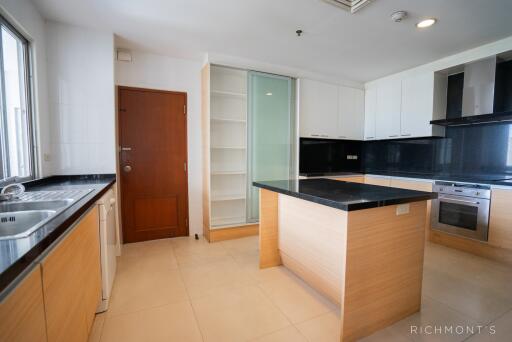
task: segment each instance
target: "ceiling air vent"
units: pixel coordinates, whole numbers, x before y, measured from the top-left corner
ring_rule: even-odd
[[[354,13],[372,1],[373,0],[323,0],[326,2],[333,4],[346,10],[352,13]]]

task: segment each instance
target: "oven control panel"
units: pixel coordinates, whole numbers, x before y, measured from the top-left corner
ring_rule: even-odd
[[[433,191],[442,194],[477,198],[490,199],[491,195],[491,190],[490,186],[486,185],[476,184],[460,183],[452,182],[436,182],[433,188]]]

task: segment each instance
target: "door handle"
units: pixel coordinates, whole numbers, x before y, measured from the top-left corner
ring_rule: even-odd
[[[133,149],[130,147],[121,147],[120,150],[123,151],[130,151]]]
[[[123,171],[127,173],[128,173],[132,171],[132,167],[130,165],[126,165],[123,167]]]

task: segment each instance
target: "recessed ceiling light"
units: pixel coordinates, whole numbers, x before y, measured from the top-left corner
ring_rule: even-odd
[[[272,92],[267,92],[266,95],[268,96],[272,96],[273,95]]]
[[[437,22],[437,19],[433,18],[429,18],[424,20],[423,20],[416,24],[417,27],[420,28],[425,28],[429,27],[433,25]]]

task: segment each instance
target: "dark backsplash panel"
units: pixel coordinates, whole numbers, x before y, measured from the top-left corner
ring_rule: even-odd
[[[364,168],[366,172],[377,171],[396,172],[419,173],[432,174],[435,170],[435,159],[437,146],[435,137],[427,139],[388,140],[366,142],[364,150]]]
[[[437,171],[457,175],[479,176],[482,175],[497,175],[512,174],[512,124],[489,124],[487,125],[452,127],[447,128],[446,133],[446,138],[439,140],[437,150],[435,163]]]
[[[445,138],[428,138],[375,141],[364,142],[362,151],[363,161],[360,167],[362,171],[369,173],[374,172],[395,172],[431,175],[445,175],[475,177],[481,176],[512,177],[512,123],[456,127],[447,127]],[[354,153],[354,141],[340,141],[335,147],[339,149],[335,155],[332,167],[328,170],[314,169],[318,172],[341,171],[356,171],[358,163],[347,163],[346,153]],[[310,158],[309,162],[302,158],[306,155],[313,155],[317,153],[302,153],[305,146],[301,145],[301,169],[308,163],[312,169],[316,165],[325,164],[325,159],[320,162]],[[317,152],[318,158],[323,159],[322,153]],[[321,151],[321,143],[315,146]]]
[[[337,172],[362,172],[362,166],[363,146],[364,142],[359,141],[318,139],[300,138],[299,172],[303,174],[328,173]],[[349,159],[348,156],[357,156],[357,159]]]

